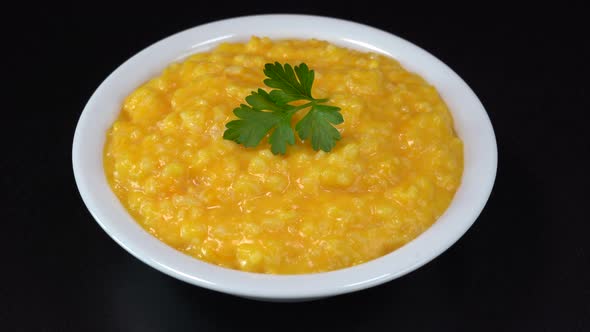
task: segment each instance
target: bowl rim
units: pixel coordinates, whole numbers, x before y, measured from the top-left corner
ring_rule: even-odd
[[[368,288],[402,276],[422,266],[438,256],[451,246],[472,226],[487,202],[494,184],[497,166],[497,145],[491,122],[483,106],[473,91],[452,69],[425,50],[391,33],[363,24],[331,17],[294,14],[267,14],[228,18],[204,24],[176,33],[153,44],[134,55],[111,73],[100,85],[87,102],[77,124],[72,147],[72,163],[75,180],[82,199],[95,220],[112,239],[134,256],[155,269],[185,282],[229,294],[268,300],[291,300],[315,298],[341,294]],[[206,50],[222,41],[245,40],[263,29],[272,32],[263,34],[273,38],[318,38],[348,47],[386,54],[397,59],[407,69],[418,73],[437,88],[453,114],[456,130],[458,123],[465,127],[457,131],[462,136],[473,137],[474,142],[465,142],[464,153],[470,160],[469,170],[465,164],[462,183],[446,212],[428,229],[411,242],[384,256],[356,266],[330,272],[296,275],[273,275],[244,272],[215,266],[182,253],[166,245],[139,226],[122,206],[108,185],[102,164],[102,147],[97,165],[96,148],[104,146],[105,125],[112,124],[124,97],[139,85],[131,86],[131,82],[142,82],[158,73],[168,64],[190,54]],[[432,73],[420,73],[422,64],[426,68],[434,68]],[[459,104],[460,108],[452,108],[447,97]],[[440,80],[449,84],[441,86],[437,85]],[[137,68],[148,68],[143,72],[138,72]],[[464,126],[462,116],[467,118]]]

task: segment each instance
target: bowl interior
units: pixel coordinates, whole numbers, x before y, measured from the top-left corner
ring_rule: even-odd
[[[99,87],[89,100],[79,120],[74,138],[72,155],[75,178],[82,197],[90,212],[102,228],[118,243],[133,255],[158,270],[189,283],[232,294],[263,299],[301,299],[339,294],[372,286],[396,278],[421,266],[437,256],[460,238],[474,222],[487,201],[495,179],[497,151],[493,129],[484,108],[474,93],[461,78],[443,63],[419,47],[386,32],[359,24],[332,18],[298,15],[263,15],[237,18],[210,23],[184,31],[156,43],[140,52],[115,70]],[[430,228],[411,242],[391,253],[375,260],[350,268],[331,272],[303,275],[282,276],[248,273],[222,268],[203,262],[172,249],[143,230],[130,216],[109,187],[103,169],[102,153],[107,131],[119,113],[123,99],[139,85],[160,73],[169,63],[180,60],[190,54],[205,51],[224,41],[245,41],[253,35],[266,36],[274,39],[295,38],[303,39],[310,38],[323,39],[342,46],[381,53],[397,59],[407,69],[419,74],[436,87],[452,112],[456,131],[464,143],[464,172],[461,185],[445,214]]]

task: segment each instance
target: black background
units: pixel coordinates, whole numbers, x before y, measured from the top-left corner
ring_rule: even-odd
[[[158,6],[85,2],[29,8],[3,13],[17,20],[4,29],[3,100],[1,183],[3,189],[1,226],[2,268],[0,275],[0,331],[105,331],[236,330],[240,329],[283,330],[334,329],[360,331],[383,330],[484,331],[590,331],[590,221],[588,217],[590,128],[588,27],[583,9],[558,4],[517,10],[511,6],[466,5],[452,10],[435,9],[425,14],[426,4],[416,4],[416,8],[391,8],[366,2],[357,5],[292,2],[247,2],[242,4],[168,1]],[[85,208],[76,189],[71,166],[71,145],[76,122],[88,98],[105,77],[125,60],[153,42],[184,29],[218,19],[256,13],[301,13],[332,16],[372,25],[418,44],[448,64],[471,86],[486,107],[496,131],[499,149],[499,169],[493,193],[478,221],[454,246],[429,264],[401,278],[369,290],[308,303],[278,304],[250,301],[185,284],[148,267],[122,249],[101,230]]]

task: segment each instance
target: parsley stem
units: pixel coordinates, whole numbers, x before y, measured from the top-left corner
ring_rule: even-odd
[[[292,114],[300,110],[307,108],[316,104],[317,102],[317,100],[315,100],[308,103],[298,106],[295,107],[289,111]]]

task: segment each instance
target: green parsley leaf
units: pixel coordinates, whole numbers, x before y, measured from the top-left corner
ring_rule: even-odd
[[[314,150],[322,150],[328,152],[334,147],[336,143],[341,137],[340,133],[333,125],[341,124],[344,120],[340,112],[338,107],[326,105],[313,105],[310,111],[297,124],[295,128],[300,138],[304,140],[311,136],[311,143]]]
[[[285,64],[284,66],[277,62],[273,64],[265,64],[264,73],[269,78],[264,80],[265,85],[278,89],[271,92],[273,94],[273,98],[282,104],[297,100],[315,100],[311,95],[311,89],[314,78],[314,72],[310,70],[305,63],[296,66],[294,71],[290,64]]]
[[[329,152],[341,137],[339,131],[333,126],[344,122],[339,107],[321,104],[329,99],[316,99],[312,97],[311,91],[315,74],[304,62],[294,68],[288,64],[282,65],[277,62],[273,64],[266,64],[263,71],[267,77],[263,82],[268,86],[275,89],[268,92],[262,89],[253,92],[245,98],[248,105],[242,104],[234,110],[234,114],[240,119],[227,122],[223,138],[234,141],[247,147],[255,147],[271,131],[269,141],[273,154],[286,154],[287,146],[295,144],[295,134],[291,126],[292,115],[300,110],[311,107],[310,111],[296,125],[297,133],[302,140],[310,139],[313,149]],[[304,100],[309,102],[298,106],[289,105],[290,102]]]
[[[291,119],[284,116],[277,124],[275,129],[269,138],[269,142],[271,145],[271,150],[273,154],[285,154],[286,150],[287,144],[291,145],[295,144],[295,136],[292,128],[291,127]]]
[[[280,121],[280,117],[273,113],[264,112],[253,109],[247,105],[242,104],[240,107],[235,109],[234,113],[240,120],[229,121],[226,125],[226,130],[222,138],[234,141],[247,147],[256,147],[259,143],[274,126]]]
[[[234,109],[234,113],[240,120],[231,121],[225,125],[227,129],[224,133],[223,138],[234,141],[248,147],[256,147],[271,129],[276,128],[270,138],[274,137],[271,142],[273,153],[280,153],[284,154],[286,150],[285,142],[291,144],[295,144],[294,135],[290,126],[290,122],[293,112],[289,112],[293,107],[289,105],[281,106],[277,105],[270,97],[266,91],[260,89],[256,92],[252,92],[246,99],[250,106],[243,104],[239,107]],[[286,132],[285,123],[291,133]],[[273,112],[265,112],[262,110],[268,110]]]

